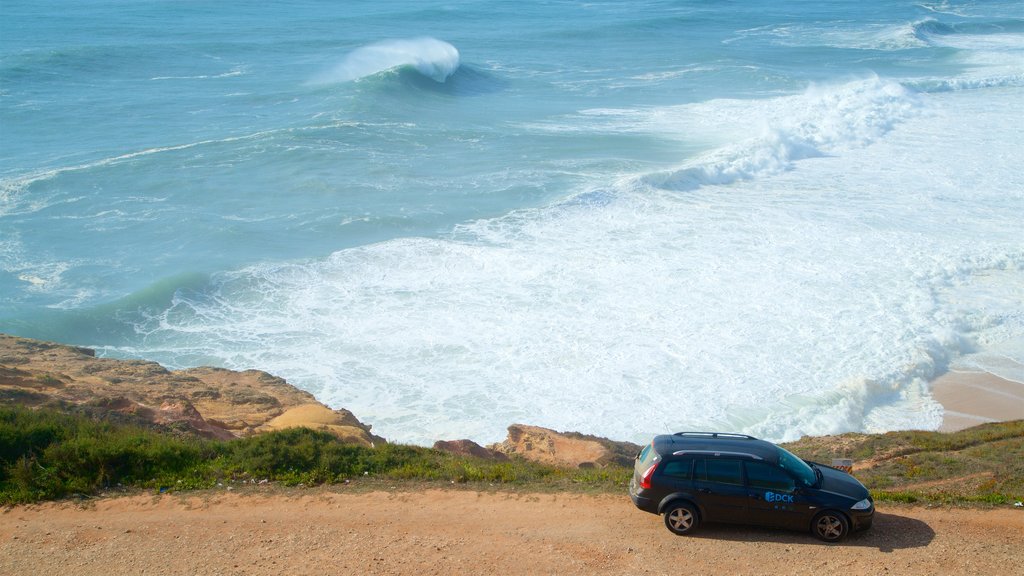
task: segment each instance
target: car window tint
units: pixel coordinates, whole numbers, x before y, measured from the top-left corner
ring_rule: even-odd
[[[775,465],[762,462],[745,462],[748,483],[750,487],[769,489],[789,492],[793,491],[795,487],[795,480]]]
[[[693,471],[693,478],[696,480],[706,480],[706,468],[704,459],[697,459],[695,463]]]
[[[689,480],[691,477],[692,459],[688,458],[671,461],[664,463],[662,474],[676,479]]]
[[[706,481],[727,484],[743,485],[743,479],[742,462],[738,460],[722,459],[710,459],[705,460],[706,472]]]

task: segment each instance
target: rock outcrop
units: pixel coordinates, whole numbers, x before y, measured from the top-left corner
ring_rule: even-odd
[[[258,370],[236,371],[207,367],[176,371],[169,371],[155,362],[96,358],[93,350],[0,334],[0,404],[17,404],[74,409],[221,439],[246,436],[265,431],[297,426],[327,430],[347,442],[369,445],[386,441],[370,433],[370,426],[360,422],[348,410],[333,410],[317,401],[312,394],[298,389],[279,378]]]
[[[552,465],[586,468],[604,467],[610,464],[630,466],[640,446],[627,442],[614,441],[604,438],[572,432],[560,432],[540,427],[517,424],[508,427],[508,437],[504,442],[489,446],[490,449],[509,455],[517,455],[529,460]]]
[[[433,445],[433,449],[451,453],[460,456],[469,456],[489,460],[497,460],[501,461],[510,459],[507,455],[501,452],[492,449],[486,448],[470,440],[462,439],[463,440],[445,441],[438,441]]]
[[[361,423],[350,411],[343,409],[333,410],[321,404],[308,403],[289,409],[257,429],[257,432],[276,430],[297,427],[305,427],[328,431],[347,443],[360,444],[371,447],[378,443],[385,443],[384,439],[370,434],[370,426]]]

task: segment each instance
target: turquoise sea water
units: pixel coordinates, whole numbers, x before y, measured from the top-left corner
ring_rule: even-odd
[[[781,440],[807,433],[937,427],[942,417],[926,382],[951,367],[985,369],[1024,383],[1024,7],[1018,1],[908,2],[901,1],[379,2],[29,2],[6,0],[0,14],[0,331],[94,347],[108,356],[147,358],[176,368],[203,364],[268,370],[371,423],[385,438],[422,443],[458,436],[493,442],[514,421],[635,440],[669,429],[729,429]]]

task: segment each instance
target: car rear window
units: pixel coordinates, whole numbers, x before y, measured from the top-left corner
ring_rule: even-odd
[[[653,443],[646,445],[637,456],[635,467],[638,470],[645,470],[657,459],[657,454],[653,447]]]

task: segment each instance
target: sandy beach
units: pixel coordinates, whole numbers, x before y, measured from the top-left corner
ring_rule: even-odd
[[[713,574],[979,574],[984,576],[1022,574],[1019,550],[1024,534],[1024,511],[882,507],[871,530],[853,535],[841,545],[827,546],[803,533],[708,524],[692,537],[675,537],[664,528],[660,518],[636,510],[626,496],[604,495],[485,493],[458,490],[396,491],[345,493],[346,488],[262,492],[120,497],[95,500],[85,508],[64,502],[0,510],[0,573],[9,575],[62,574],[283,574],[675,574],[681,569]]]
[[[989,422],[1013,420],[1024,418],[1024,384],[1002,378],[987,372],[975,371],[949,371],[932,382],[932,392],[935,399],[945,407],[944,421],[939,430],[949,432],[963,429]]]

